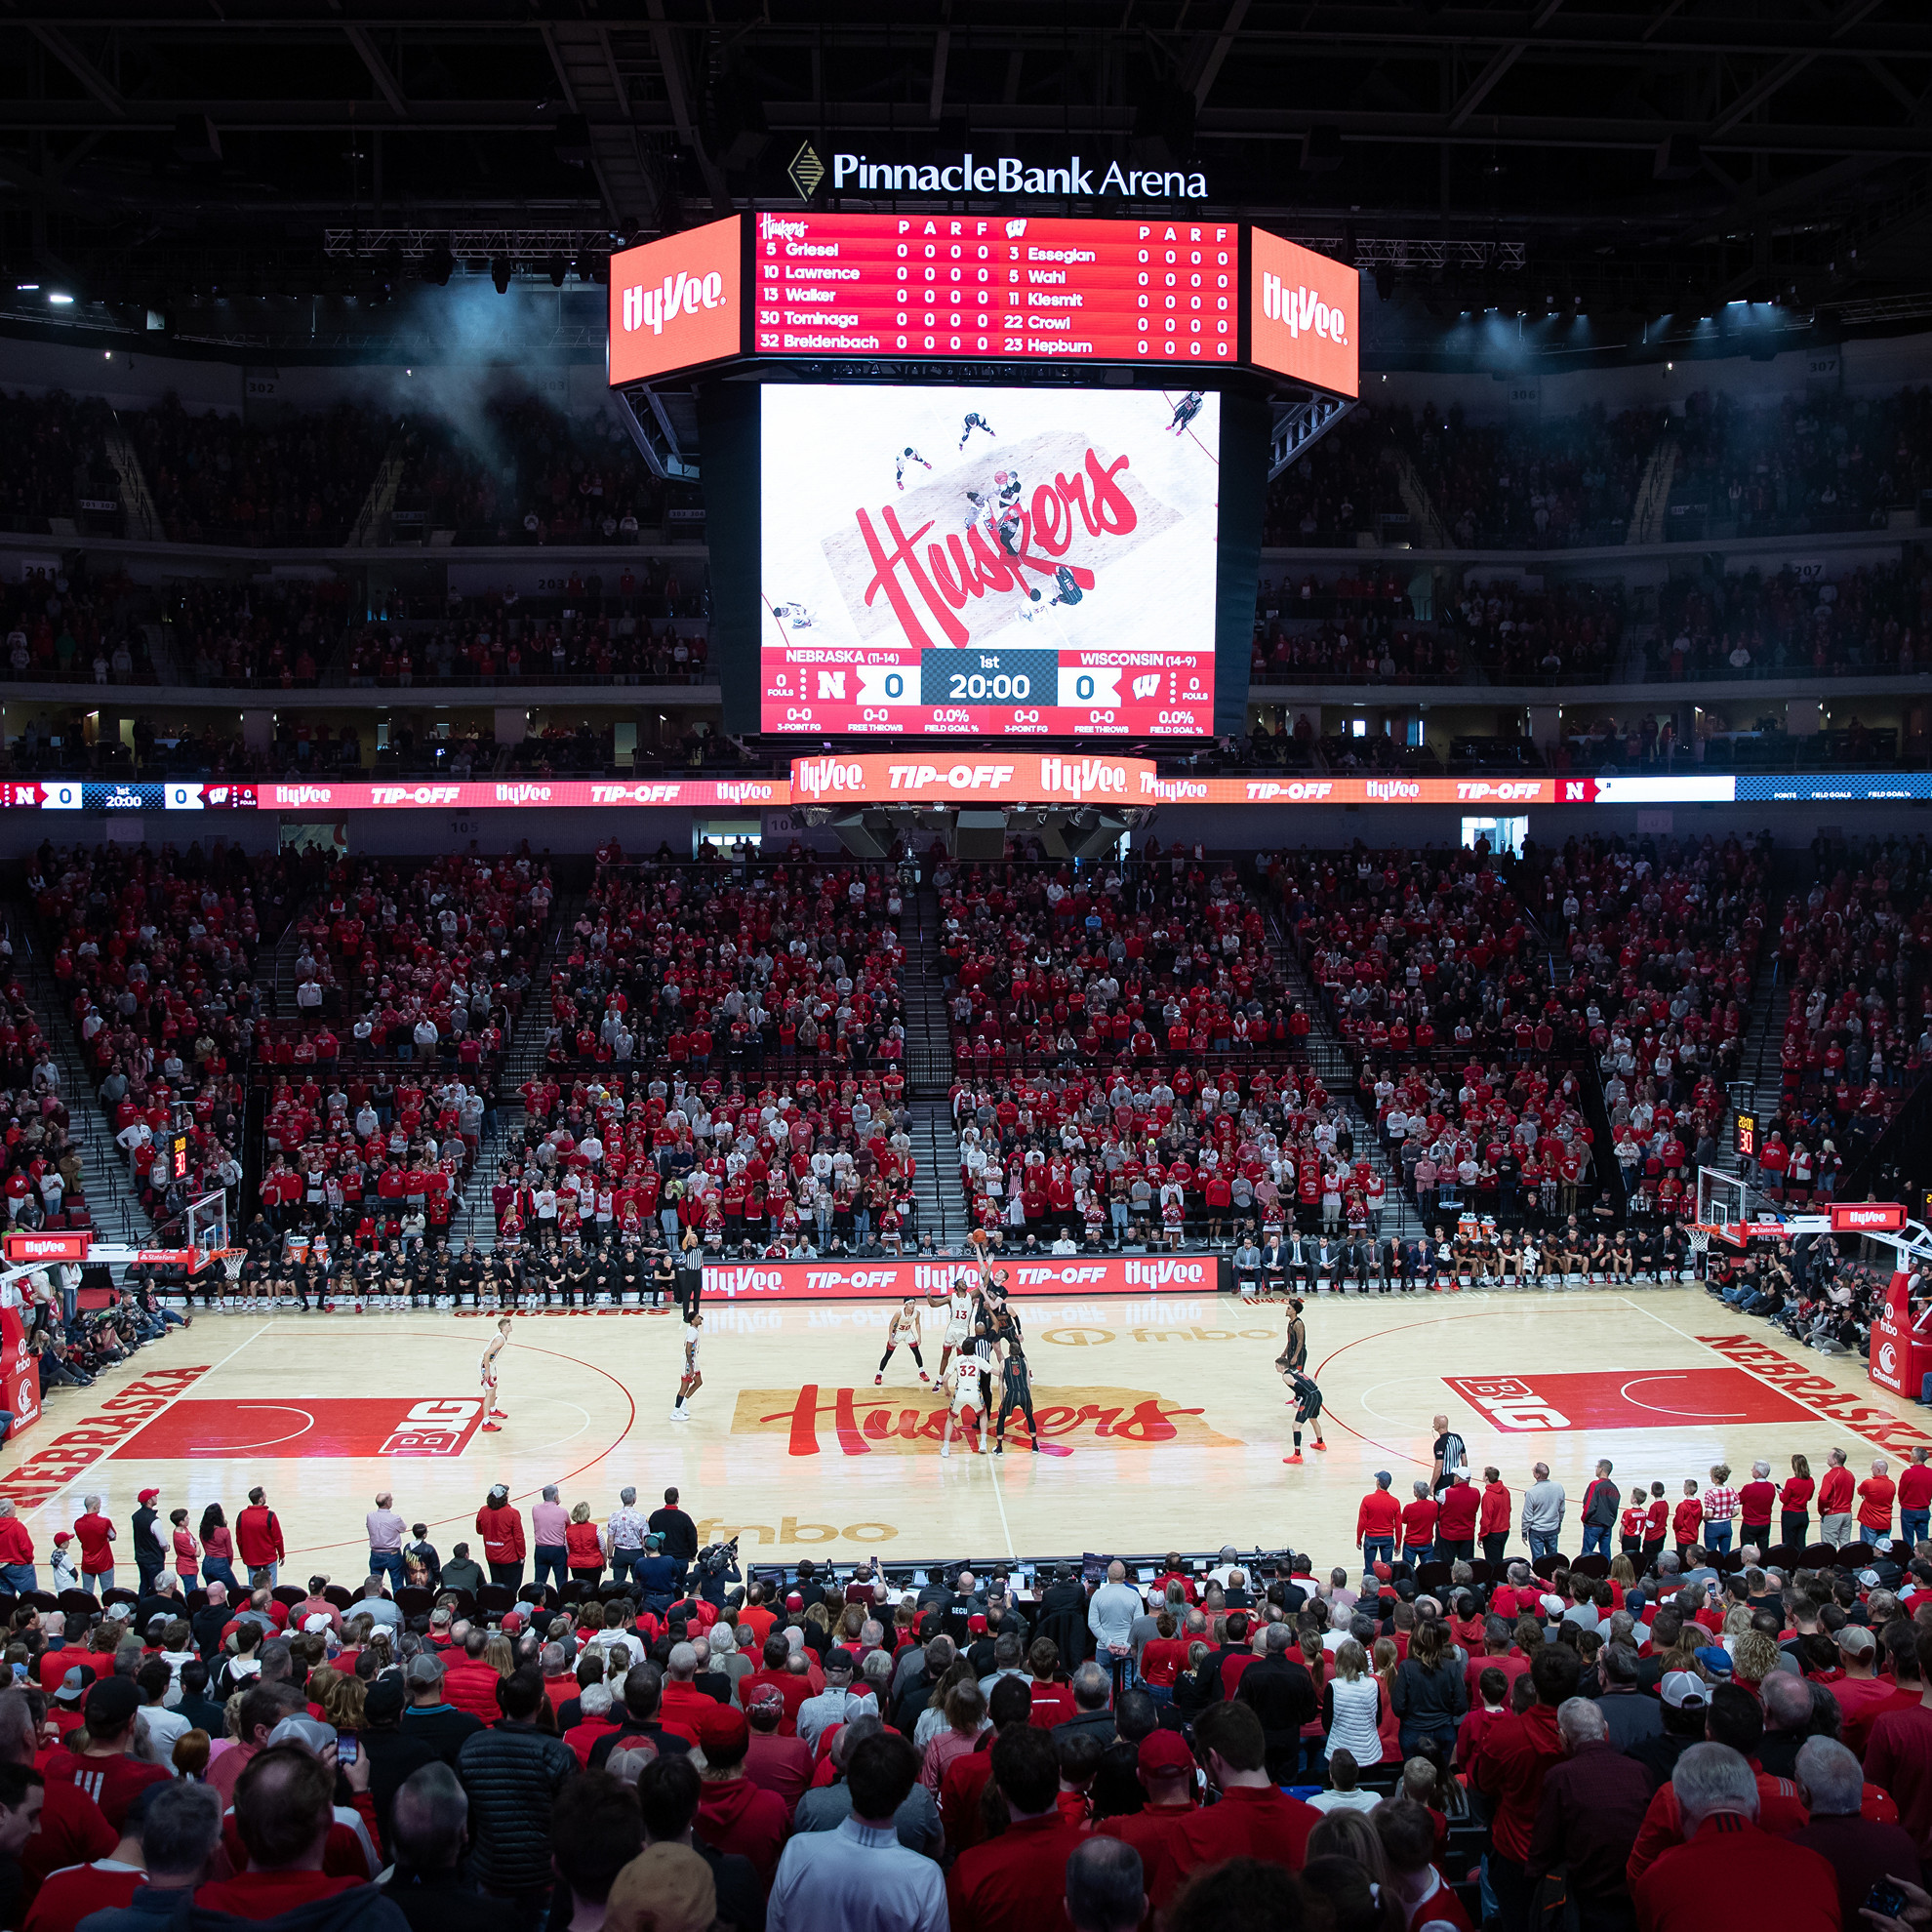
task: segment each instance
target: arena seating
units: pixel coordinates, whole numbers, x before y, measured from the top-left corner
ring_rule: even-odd
[[[116,521],[91,517],[81,506],[86,501],[118,502],[119,486],[106,460],[102,431],[110,414],[100,399],[77,399],[57,391],[36,396],[0,389],[0,435],[9,454],[4,479],[0,479],[0,529],[45,535],[54,516],[109,535],[120,535]]]
[[[179,677],[195,684],[257,687],[269,691],[313,688],[337,663],[349,611],[349,586],[345,579],[322,578],[236,582],[192,578],[168,585],[163,594],[162,615]]]
[[[276,546],[335,546],[344,543],[370,490],[389,436],[389,422],[383,411],[349,403],[266,423],[212,411],[192,415],[171,396],[152,408],[124,415],[121,423],[138,458],[151,497],[171,542]]]
[[[1886,527],[1892,510],[1912,507],[1932,475],[1926,453],[1932,429],[1932,391],[1909,386],[1888,398],[1812,393],[1760,404],[1724,393],[1698,392],[1688,399],[1681,425],[1665,532],[1670,541],[1697,542],[1716,535],[1768,536]]]

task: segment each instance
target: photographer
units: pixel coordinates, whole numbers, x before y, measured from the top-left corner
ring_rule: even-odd
[[[712,1544],[699,1552],[695,1559],[694,1568],[697,1592],[704,1601],[721,1610],[726,1607],[731,1586],[742,1584],[743,1578],[738,1559],[739,1539],[735,1536],[727,1543]]]

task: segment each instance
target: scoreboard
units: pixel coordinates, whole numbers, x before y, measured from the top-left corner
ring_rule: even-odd
[[[1239,223],[1173,221],[1132,221],[1025,217],[764,213],[754,221],[751,342],[757,355],[862,358],[902,354],[1235,366],[1239,347]]]

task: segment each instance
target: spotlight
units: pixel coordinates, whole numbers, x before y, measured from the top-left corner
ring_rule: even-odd
[[[509,259],[503,257],[497,257],[492,260],[490,266],[491,279],[496,290],[500,295],[505,294],[513,272],[513,265]]]
[[[426,281],[438,287],[447,286],[454,269],[455,262],[452,252],[446,244],[441,244],[431,251],[424,263],[423,276]]]
[[[566,280],[567,268],[565,259],[561,253],[554,253],[547,259],[546,269],[549,281],[554,288],[561,288]]]

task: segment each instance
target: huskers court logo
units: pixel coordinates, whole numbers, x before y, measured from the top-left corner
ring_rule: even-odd
[[[871,1390],[806,1385],[797,1390],[745,1389],[739,1392],[732,1423],[733,1434],[785,1434],[789,1456],[820,1455],[827,1431],[834,1447],[849,1458],[876,1452],[904,1457],[938,1453],[946,1407],[934,1399],[916,1402]],[[1205,1423],[1203,1409],[1168,1405],[1160,1395],[1138,1389],[1105,1387],[1057,1388],[1035,1384],[1032,1394],[1043,1453],[1068,1455],[1076,1446],[1140,1448],[1171,1443],[1199,1447],[1243,1447],[1241,1440],[1224,1435]],[[1008,1442],[1027,1443],[1024,1413],[1016,1408],[1008,1423]]]

